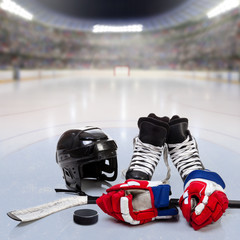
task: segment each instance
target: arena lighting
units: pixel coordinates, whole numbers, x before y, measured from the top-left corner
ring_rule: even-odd
[[[222,2],[214,8],[207,13],[207,17],[210,18],[216,17],[217,16],[228,11],[237,7],[239,7],[240,3],[240,1],[238,0],[225,0]]]
[[[27,20],[31,21],[33,19],[33,15],[22,7],[13,1],[9,0],[2,0],[1,4],[0,2],[0,7],[4,10],[16,15],[17,15]]]
[[[96,33],[113,32],[142,32],[143,28],[143,25],[137,24],[139,25],[132,25],[118,26],[102,25],[94,25],[93,28],[92,32]]]

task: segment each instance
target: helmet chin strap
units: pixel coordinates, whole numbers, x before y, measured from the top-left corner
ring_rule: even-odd
[[[55,188],[56,193],[57,192],[61,192],[68,193],[81,196],[87,196],[88,198],[88,204],[95,204],[97,199],[101,196],[93,196],[86,194],[83,190],[82,192],[81,186],[78,186],[75,191],[75,189],[63,189]],[[108,188],[113,187],[111,186],[113,185],[108,182],[104,180],[105,181],[101,181],[101,185],[104,185],[108,187]]]
[[[88,204],[96,204],[96,200],[101,196],[92,196],[88,195],[84,192],[81,190],[77,191],[66,189],[55,189],[56,192],[62,192],[69,193],[78,194],[80,196],[87,196],[88,198]]]

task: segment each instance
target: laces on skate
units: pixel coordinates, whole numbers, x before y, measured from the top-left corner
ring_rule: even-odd
[[[199,152],[198,151],[196,142],[194,138],[189,135],[182,143],[172,144],[168,144],[169,151],[172,161],[174,165],[177,169],[180,174],[181,178],[184,179],[186,178],[188,174],[195,170],[202,169],[203,169],[203,166],[199,156]]]
[[[170,168],[168,164],[167,151],[167,146],[166,144],[161,147],[152,145],[150,144],[144,143],[137,137],[135,138],[134,139],[134,150],[131,162],[129,167],[128,170],[137,171],[143,172],[144,173],[148,175],[152,178],[152,176],[158,163],[160,159],[163,152],[163,156],[165,164],[167,168],[167,173],[166,178],[161,182],[165,183],[169,181],[170,175]]]

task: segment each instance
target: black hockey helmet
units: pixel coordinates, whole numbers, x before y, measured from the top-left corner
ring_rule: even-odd
[[[58,141],[56,155],[56,160],[59,165],[63,171],[63,176],[65,180],[67,188],[71,190],[77,191],[81,191],[81,179],[91,178],[101,180],[114,181],[117,177],[117,146],[114,140],[110,139],[100,128],[96,127],[86,127],[83,129],[75,129],[69,130],[63,133]]]

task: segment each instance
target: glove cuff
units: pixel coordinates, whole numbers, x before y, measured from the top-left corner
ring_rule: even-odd
[[[171,194],[171,189],[170,185],[166,184],[162,185],[161,185],[154,187],[152,187],[152,191],[154,198],[154,205],[157,210],[157,215],[156,219],[166,219],[171,218],[178,215],[178,209],[169,202],[169,197]]]
[[[185,186],[188,182],[189,181],[193,179],[199,178],[212,181],[220,185],[223,189],[225,188],[225,184],[223,180],[217,173],[209,171],[210,170],[194,170],[188,175],[184,182],[184,189],[185,187]]]
[[[154,187],[152,187],[152,191],[154,198],[154,204],[155,208],[169,207],[169,195],[171,194],[170,185],[166,184],[167,185],[161,185]]]

